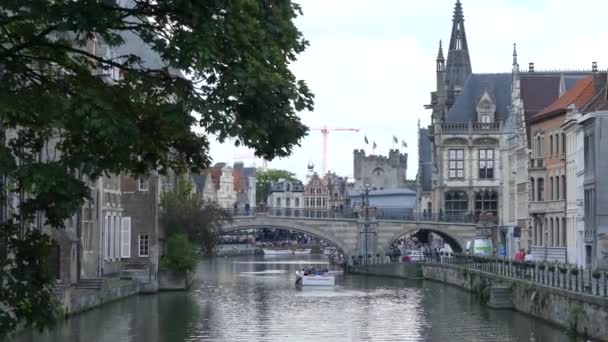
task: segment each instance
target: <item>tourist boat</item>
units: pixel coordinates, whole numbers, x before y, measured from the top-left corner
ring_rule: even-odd
[[[263,248],[264,255],[276,255],[297,254],[310,254],[311,250],[311,249],[286,248]]]
[[[332,275],[327,273],[315,274],[304,275],[304,271],[296,271],[296,285],[311,286],[335,286],[335,277]]]

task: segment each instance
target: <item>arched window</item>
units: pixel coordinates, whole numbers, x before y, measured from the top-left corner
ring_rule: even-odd
[[[562,218],[562,232],[561,236],[562,246],[565,247],[566,247],[567,243],[567,223],[566,218]]]
[[[535,155],[536,158],[542,158],[542,144],[540,135],[538,135],[537,138],[536,154]]]
[[[556,196],[555,200],[560,200],[560,177],[558,176],[555,177],[556,183]]]
[[[536,200],[535,195],[535,179],[532,177],[530,181],[530,201],[534,201]]]
[[[538,190],[537,191],[537,195],[538,201],[544,201],[544,179],[542,178],[538,178],[537,183]]]
[[[451,191],[446,193],[445,202],[445,209],[447,217],[459,217],[467,213],[468,209],[468,197],[464,191]]]
[[[494,191],[481,191],[476,194],[475,203],[475,214],[478,215],[482,212],[489,212],[496,216],[497,214],[497,193]]]
[[[550,135],[549,138],[549,148],[550,148],[549,152],[550,152],[549,156],[552,157],[554,155],[553,142],[553,135]]]

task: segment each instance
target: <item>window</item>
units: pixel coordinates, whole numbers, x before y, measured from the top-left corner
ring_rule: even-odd
[[[542,178],[538,178],[537,183],[538,189],[537,193],[538,197],[538,201],[544,201],[544,179]]]
[[[464,178],[464,149],[450,149],[449,152],[449,178]]]
[[[291,204],[291,198],[286,198],[286,207],[289,208]]]
[[[566,176],[564,175],[561,176],[562,180],[562,186],[563,188],[562,193],[563,199],[567,199],[567,193],[566,180]]]
[[[496,216],[497,216],[497,193],[493,191],[483,191],[476,194],[475,203],[475,214],[478,215],[482,212],[489,212]]]
[[[139,237],[139,249],[138,247],[139,253],[139,257],[145,257],[149,256],[149,238],[148,234],[140,234]]]
[[[557,176],[555,178],[556,184],[556,188],[555,186],[556,192],[556,196],[555,200],[560,200],[560,178],[561,177]]]
[[[562,225],[561,238],[562,246],[565,247],[566,247],[567,243],[567,223],[566,218],[562,218]]]
[[[446,193],[445,204],[446,215],[449,217],[459,217],[467,213],[468,209],[468,197],[464,191],[452,191]]]
[[[481,123],[490,123],[490,115],[487,113],[482,113],[481,118]]]
[[[109,225],[110,229],[109,238],[110,249],[109,254],[109,258],[112,259],[114,258],[115,237],[114,229],[115,231],[114,221],[112,216],[108,216]]]
[[[120,257],[121,240],[120,242],[121,235],[121,229],[120,220],[119,216],[115,216],[113,217],[114,233],[114,255],[113,255],[115,259],[119,259]]]
[[[549,136],[549,140],[550,156],[552,157],[554,155],[553,142],[553,135],[551,135]]]
[[[276,205],[277,207],[281,207],[281,198],[279,197],[277,197],[276,201]]]
[[[290,184],[288,183],[286,183],[286,191],[289,192],[291,187],[290,188]]]
[[[317,207],[321,207],[322,203],[321,205],[321,199],[319,196],[316,200],[316,205]]]
[[[110,217],[106,215],[105,220],[105,232],[104,240],[105,244],[104,248],[105,252],[105,260],[109,259],[110,255],[110,248],[111,242],[110,244],[111,239],[110,224]]]
[[[121,253],[121,258],[130,258],[131,248],[131,217],[123,217],[122,220]]]
[[[299,198],[295,198],[295,207],[300,207],[300,203]]]
[[[567,146],[566,141],[566,137],[565,133],[561,133],[562,143],[562,155],[564,155],[566,154]]]
[[[531,178],[530,189],[530,199],[531,201],[535,201],[536,200],[535,195],[535,183],[534,178]]]
[[[493,149],[479,149],[479,179],[494,179],[494,156]]]
[[[310,206],[309,202],[309,198],[305,198],[305,202],[303,203],[305,203],[305,207],[309,207]],[[297,202],[298,200],[296,197],[296,205],[297,207]]]
[[[556,133],[554,138],[555,146],[555,155],[558,156],[559,156],[559,135],[557,134]]]
[[[549,196],[549,200],[553,200],[554,198],[554,181],[553,177],[550,177],[549,180]]]
[[[142,177],[138,179],[138,190],[141,191],[148,191],[149,180],[148,177]]]

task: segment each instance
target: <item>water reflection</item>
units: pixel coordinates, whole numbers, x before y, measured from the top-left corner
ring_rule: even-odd
[[[544,323],[511,311],[495,311],[480,305],[476,298],[458,289],[437,283],[345,275],[337,275],[337,286],[325,289],[293,286],[296,269],[320,260],[313,257],[293,256],[282,256],[271,258],[255,257],[236,259],[219,259],[202,262],[199,267],[197,283],[190,293],[167,293],[129,298],[74,317],[52,331],[41,334],[28,332],[18,338],[16,342],[83,341],[117,342],[230,341],[543,341],[572,342],[562,331]]]

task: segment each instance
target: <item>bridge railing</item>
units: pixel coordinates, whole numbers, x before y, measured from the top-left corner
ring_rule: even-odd
[[[476,223],[479,217],[473,214],[451,215],[447,215],[443,213],[419,213],[414,211],[410,208],[400,207],[374,207],[369,209],[369,211],[347,207],[341,209],[307,208],[267,207],[258,207],[247,210],[244,208],[225,209],[232,213],[234,217],[251,217],[261,215],[276,217],[310,218],[323,219],[346,219],[357,220],[369,216],[370,219],[381,220],[387,220],[425,222],[470,223]]]
[[[540,262],[517,262],[508,258],[496,257],[486,257],[463,254],[433,253],[425,253],[425,263],[450,264],[457,265],[464,270],[471,269],[494,274],[500,276],[534,282],[542,285],[585,294],[608,297],[608,272],[600,270],[562,263]]]

